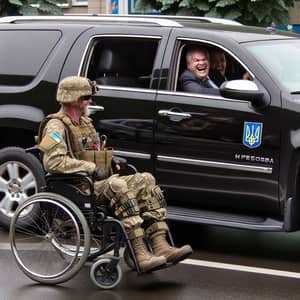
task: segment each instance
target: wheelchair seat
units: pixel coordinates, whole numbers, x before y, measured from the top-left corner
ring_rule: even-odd
[[[92,205],[96,205],[96,197],[94,193],[94,188],[92,180],[86,172],[77,172],[79,173],[63,174],[59,174],[47,173],[45,176],[46,185],[43,191],[49,192],[56,193],[61,195],[67,198],[72,200],[79,208],[91,208]]]

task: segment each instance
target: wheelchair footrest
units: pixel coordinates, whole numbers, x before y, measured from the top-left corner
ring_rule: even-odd
[[[177,264],[169,263],[164,264],[166,265],[162,265],[157,267],[145,272],[142,272],[142,271],[137,274],[139,275],[150,274],[150,273],[160,270],[171,267],[176,265]]]

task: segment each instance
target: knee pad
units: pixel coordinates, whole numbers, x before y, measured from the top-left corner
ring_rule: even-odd
[[[131,193],[128,189],[126,181],[120,178],[113,178],[108,184],[104,190],[104,194],[110,201],[110,205],[114,211],[115,215],[118,217],[125,218],[130,216],[134,216],[139,214],[139,209],[137,201],[134,197],[133,193]]]
[[[154,186],[151,190],[151,195],[157,200],[160,205],[161,208],[166,208],[167,206],[167,204],[165,198],[163,194],[163,192],[157,184],[156,186]]]
[[[139,215],[139,209],[138,204],[136,199],[127,199],[127,201],[122,204],[121,203],[117,203],[113,206],[114,212],[117,217],[126,218],[131,216],[135,216]]]
[[[147,196],[145,199],[145,206],[143,209],[143,211],[149,211],[156,210],[162,208],[166,208],[166,202],[163,193],[158,185],[155,186],[149,187],[148,186],[148,191]]]

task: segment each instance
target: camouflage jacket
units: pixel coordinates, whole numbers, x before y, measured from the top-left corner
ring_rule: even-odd
[[[38,148],[44,153],[43,160],[44,168],[51,173],[72,173],[84,171],[91,175],[94,171],[96,166],[94,162],[78,159],[76,153],[81,150],[86,150],[79,148],[84,146],[86,148],[92,147],[92,145],[95,141],[97,134],[91,122],[91,119],[86,117],[81,117],[80,124],[76,124],[70,117],[61,110],[58,113],[47,116],[40,126],[39,134],[37,138]],[[71,139],[66,136],[69,134],[64,123],[69,122],[73,125],[70,127],[76,127],[76,133],[72,135]]]

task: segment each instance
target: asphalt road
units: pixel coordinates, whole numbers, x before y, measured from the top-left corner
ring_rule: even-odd
[[[153,299],[157,298],[165,300],[224,299],[300,299],[300,233],[289,234],[283,233],[266,233],[198,226],[190,226],[181,224],[171,225],[175,239],[180,244],[186,242],[191,243],[195,251],[191,259],[171,268],[140,276],[130,270],[122,261],[123,278],[121,282],[115,289],[108,291],[101,290],[94,286],[89,277],[89,267],[84,267],[77,276],[66,283],[56,286],[44,286],[33,282],[29,279],[19,270],[9,249],[7,233],[0,230],[0,300],[36,299],[75,300],[98,300]]]

